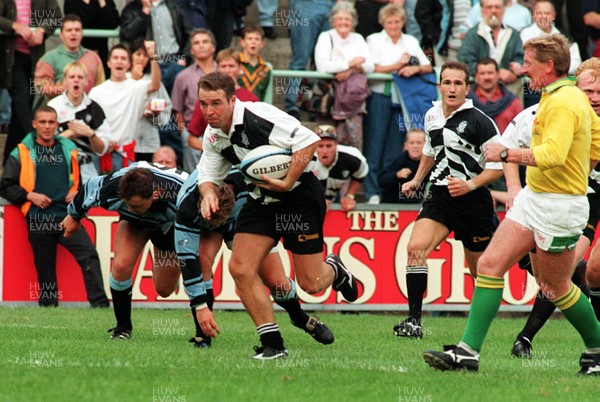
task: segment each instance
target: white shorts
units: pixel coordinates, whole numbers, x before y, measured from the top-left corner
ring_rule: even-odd
[[[536,245],[542,250],[550,252],[561,252],[566,249],[572,250],[575,246],[587,223],[589,212],[589,204],[586,195],[575,195],[540,193],[535,193],[525,186],[515,198],[513,207],[507,212],[506,217],[520,224],[533,233]]]

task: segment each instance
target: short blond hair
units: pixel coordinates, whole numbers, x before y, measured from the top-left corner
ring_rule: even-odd
[[[88,71],[87,67],[81,62],[79,61],[76,61],[69,63],[64,67],[63,72],[63,76],[66,77],[68,72],[72,69],[77,68],[78,68],[83,72],[85,77],[87,78],[88,76]]]
[[[560,34],[553,34],[529,39],[523,46],[524,51],[533,51],[535,54],[535,58],[538,62],[545,63],[551,60],[554,62],[554,68],[556,76],[567,75],[570,65],[570,47],[569,42],[566,37]]]
[[[398,16],[404,26],[406,24],[407,16],[404,8],[398,4],[394,4],[390,3],[379,10],[378,16],[378,20],[379,24],[383,26],[386,19],[393,16]]]
[[[217,63],[219,63],[225,59],[226,59],[230,58],[235,60],[238,65],[240,64],[240,52],[235,50],[231,48],[226,48],[224,49],[223,49],[217,53],[216,58]]]
[[[593,81],[596,81],[600,76],[600,58],[594,57],[583,62],[577,69],[575,75],[578,78],[581,74],[585,73],[589,75],[593,78]]]

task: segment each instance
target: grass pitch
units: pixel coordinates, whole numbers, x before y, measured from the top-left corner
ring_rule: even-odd
[[[428,349],[440,349],[443,343],[457,343],[466,323],[466,318],[425,318],[424,340],[397,339],[391,331],[399,317],[389,315],[323,313],[319,315],[337,336],[333,345],[323,346],[291,325],[284,314],[278,314],[277,318],[290,355],[289,359],[264,362],[248,359],[259,339],[246,312],[216,312],[216,318],[222,332],[210,349],[195,349],[187,342],[193,333],[191,316],[189,310],[159,310],[133,309],[134,337],[127,341],[109,341],[106,331],[114,322],[112,310],[77,308],[23,308],[0,307],[0,401],[179,401],[391,401],[580,401],[597,400],[600,378],[577,377],[578,360],[583,348],[580,338],[565,320],[551,320],[534,341],[534,359],[521,361],[510,356],[512,341],[525,321],[521,319],[499,319],[494,322],[485,344],[479,373],[436,372],[423,362],[422,352]]]

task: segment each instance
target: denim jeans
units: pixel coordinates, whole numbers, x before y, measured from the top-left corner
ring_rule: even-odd
[[[0,89],[0,124],[6,124],[10,123],[11,117],[11,98],[8,90],[4,89]]]
[[[196,167],[199,161],[202,154],[202,151],[193,148],[189,146],[188,142],[189,132],[185,128],[181,134],[181,138],[183,146],[183,170],[188,172],[192,172]]]
[[[187,67],[179,65],[175,60],[168,60],[159,64],[161,74],[161,80],[167,91],[170,95],[175,80],[177,75]]]
[[[378,183],[378,177],[384,166],[393,161],[395,157],[403,151],[405,136],[405,129],[400,127],[401,110],[392,107],[391,97],[378,93],[372,93],[367,100],[367,115],[365,116],[363,140],[363,153],[367,161],[369,168],[369,172],[364,181],[364,186],[365,196],[367,200],[373,195],[377,195],[381,196],[381,190]]]
[[[182,10],[190,24],[195,28],[210,28],[210,16],[213,5],[213,0],[176,0],[177,4]]]
[[[259,15],[259,22],[260,26],[265,27],[272,27],[275,25],[274,20],[274,14],[277,9],[278,5],[278,0],[257,0],[257,3]]]
[[[289,67],[290,70],[305,70],[308,62],[313,56],[315,46],[320,33],[330,29],[329,19],[330,11],[337,2],[334,0],[322,0],[318,1],[308,0],[290,0],[290,6],[289,15],[285,15],[281,17],[281,24],[290,28],[290,39],[292,52],[291,61]],[[294,78],[287,81],[289,88],[285,90],[286,97],[285,108],[287,111],[294,110],[298,110],[296,103],[301,78]]]

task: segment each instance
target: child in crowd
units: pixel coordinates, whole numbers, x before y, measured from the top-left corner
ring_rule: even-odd
[[[238,80],[240,85],[253,93],[258,97],[260,101],[264,101],[271,73],[271,67],[259,56],[260,50],[265,46],[265,35],[263,29],[259,26],[254,26],[250,25],[243,28],[240,44],[243,50],[240,55],[240,61],[242,73]]]
[[[379,176],[379,184],[382,190],[382,202],[387,203],[421,203],[424,199],[424,189],[427,182],[425,181],[421,184],[421,188],[410,197],[402,193],[401,189],[403,184],[413,179],[418,168],[422,154],[423,147],[425,143],[425,132],[419,129],[413,129],[407,135],[404,147],[405,151],[387,165]]]

